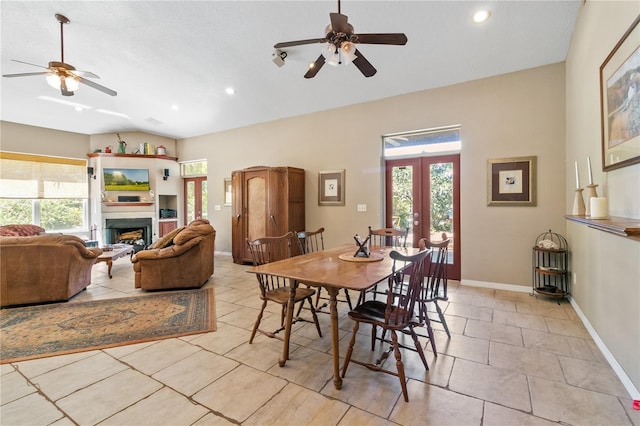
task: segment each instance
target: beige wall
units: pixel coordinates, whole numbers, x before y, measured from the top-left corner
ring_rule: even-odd
[[[87,135],[24,125],[5,121],[0,121],[0,149],[4,151],[27,153],[82,159],[87,159],[86,155],[89,151],[89,136]]]
[[[566,64],[567,96],[567,130],[566,155],[568,166],[566,170],[566,210],[570,211],[573,202],[574,174],[574,161],[579,161],[582,175],[586,177],[586,157],[590,156],[594,165],[594,183],[599,184],[598,191],[608,197],[610,212],[615,215],[640,219],[640,164],[604,173],[601,167],[599,67],[640,12],[640,5],[636,2],[605,2],[589,1],[582,7],[573,36]],[[577,278],[572,287],[572,298],[612,355],[636,388],[636,399],[640,398],[640,330],[640,238],[626,238],[613,235],[571,222],[568,227],[568,237],[571,254],[571,268]]]
[[[182,160],[207,158],[209,171],[209,216],[217,230],[216,245],[217,250],[231,251],[230,238],[231,211],[229,206],[215,212],[214,205],[223,205],[223,179],[230,176],[232,170],[259,165],[288,165],[306,169],[306,220],[308,229],[327,228],[325,241],[329,246],[351,241],[354,234],[366,234],[368,225],[383,225],[382,205],[381,134],[458,124],[462,125],[461,181],[462,277],[467,280],[531,286],[531,247],[537,235],[550,229],[565,233],[564,152],[564,64],[561,63],[466,83],[238,129],[178,141],[179,156]],[[487,207],[486,170],[488,158],[538,156],[538,207]],[[317,202],[317,176],[318,170],[346,169],[346,206],[318,207]],[[367,204],[367,212],[356,212],[356,204]]]

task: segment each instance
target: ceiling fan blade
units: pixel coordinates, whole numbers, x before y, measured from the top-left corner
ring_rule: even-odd
[[[47,72],[36,72],[32,73],[26,73],[10,74],[6,74],[2,76],[5,77],[10,77],[8,78],[15,77],[33,76],[36,75],[43,75],[50,74]]]
[[[398,45],[405,45],[407,42],[407,38],[405,34],[401,33],[382,33],[380,34],[357,34],[352,38],[352,42],[356,43],[367,44],[375,44]]]
[[[360,53],[357,48],[355,52],[356,57],[352,62],[362,73],[366,77],[370,77],[376,74],[377,71],[369,61]]]
[[[331,27],[334,32],[339,32],[346,33],[352,31],[353,29],[348,23],[348,17],[339,13],[330,13]]]
[[[79,76],[79,81],[84,84],[103,92],[103,93],[107,94],[111,96],[116,96],[117,92],[114,91],[101,85],[89,80]]]
[[[27,62],[18,60],[12,59],[13,62],[16,62],[25,64],[42,68],[48,69],[48,67],[43,66]]]
[[[308,78],[307,79],[315,77],[315,76],[319,71],[325,63],[325,59],[322,53],[314,63],[314,66],[310,68],[304,76],[304,78]]]
[[[302,45],[318,43],[323,43],[327,42],[326,38],[316,38],[312,39],[300,40],[296,41],[284,42],[278,43],[274,45],[274,48],[278,49],[295,46]]]
[[[74,74],[79,77],[92,78],[96,79],[100,79],[100,77],[91,72],[85,71],[74,70],[73,73]]]

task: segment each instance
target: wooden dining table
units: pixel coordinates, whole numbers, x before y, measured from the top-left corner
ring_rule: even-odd
[[[393,261],[388,255],[393,249],[405,254],[414,254],[418,252],[418,248],[406,248],[375,246],[370,247],[370,258],[358,258],[353,256],[357,250],[356,245],[344,245],[337,247],[297,256],[250,268],[246,272],[282,277],[288,279],[290,291],[286,314],[283,353],[278,363],[282,368],[289,357],[289,346],[294,310],[294,297],[297,286],[301,283],[311,286],[324,287],[329,295],[330,316],[332,335],[332,353],[333,357],[334,387],[339,390],[342,386],[342,379],[340,375],[339,332],[338,323],[337,296],[341,289],[346,289],[358,292],[365,290],[386,279],[391,275]]]

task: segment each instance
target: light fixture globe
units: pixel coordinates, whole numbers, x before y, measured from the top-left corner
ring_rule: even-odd
[[[354,43],[348,41],[341,43],[342,62],[346,64],[350,63],[357,57],[355,53],[356,49],[356,47]]]
[[[324,57],[327,64],[334,66],[338,66],[340,62],[340,57],[338,49],[331,43],[326,43],[322,50],[322,54]]]

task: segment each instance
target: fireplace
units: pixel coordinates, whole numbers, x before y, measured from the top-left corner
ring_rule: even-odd
[[[105,230],[105,244],[127,243],[134,246],[134,252],[138,252],[148,246],[152,241],[152,222],[151,218],[124,218],[120,219],[106,219]]]

